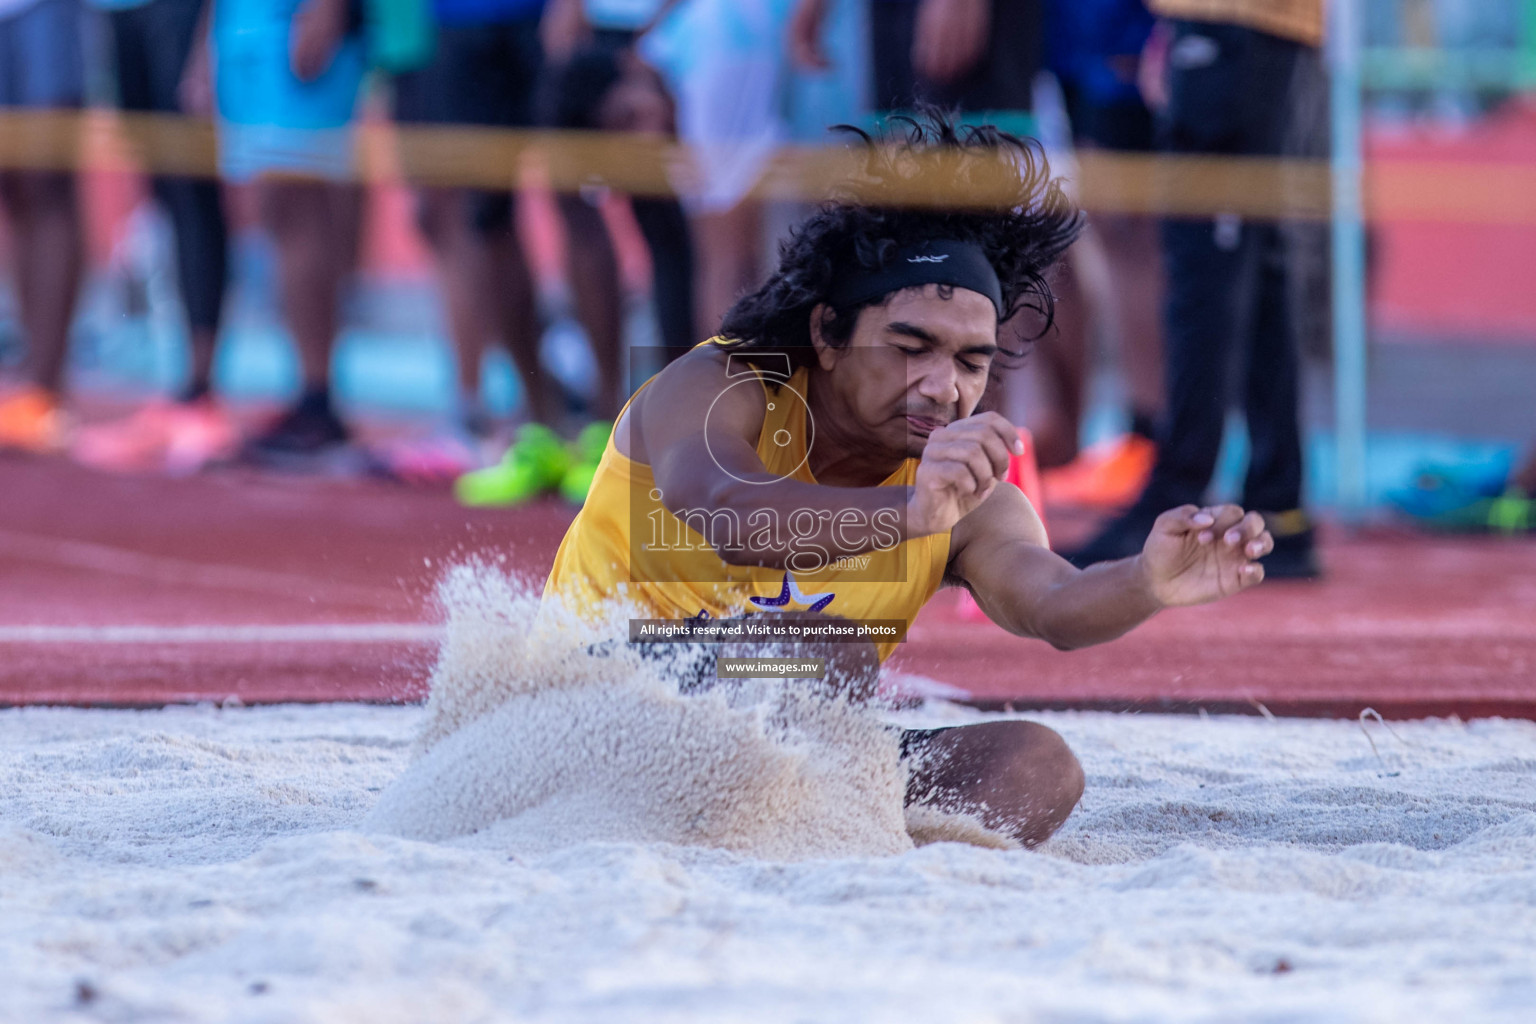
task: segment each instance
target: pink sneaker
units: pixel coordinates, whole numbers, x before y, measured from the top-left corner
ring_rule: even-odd
[[[236,424],[225,408],[217,402],[207,400],[177,405],[172,411],[168,441],[165,451],[163,469],[171,475],[187,475],[198,472],[211,463],[233,459],[241,441]]]
[[[113,472],[162,472],[174,475],[185,475],[196,472],[212,461],[233,455],[238,439],[233,422],[221,406],[213,402],[173,403],[155,399],[127,418],[81,430],[73,449],[74,459],[86,465]]]
[[[376,469],[384,475],[403,483],[419,486],[445,486],[467,472],[480,469],[496,460],[488,450],[492,445],[456,432],[447,432],[423,438],[401,440],[375,448],[372,453]]]

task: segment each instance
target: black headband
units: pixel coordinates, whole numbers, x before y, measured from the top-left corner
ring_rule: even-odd
[[[832,286],[828,299],[832,306],[842,308],[863,304],[908,287],[936,284],[962,288],[979,293],[992,302],[1000,320],[1003,316],[1002,293],[997,273],[979,245],[952,240],[933,240],[900,247],[884,268],[872,270],[855,267],[839,277]]]

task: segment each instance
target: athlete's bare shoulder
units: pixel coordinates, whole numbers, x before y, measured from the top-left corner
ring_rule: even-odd
[[[761,387],[732,387],[746,374],[754,372],[741,356],[712,345],[699,345],[667,366],[636,394],[615,428],[615,443],[621,453],[635,462],[651,465],[657,452],[683,438],[709,431],[743,438],[755,444],[766,414],[766,401]]]

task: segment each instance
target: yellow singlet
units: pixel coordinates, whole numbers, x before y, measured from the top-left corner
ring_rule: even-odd
[[[899,619],[909,624],[941,584],[949,554],[948,532],[905,541],[801,571],[727,565],[700,531],[737,528],[729,514],[704,509],[678,517],[664,506],[650,467],[621,455],[610,436],[585,503],[563,539],[544,591],[546,599],[556,594],[579,609],[616,596],[631,601],[656,618],[717,617],[787,610],[814,610],[852,620]],[[753,373],[728,386],[763,387],[768,408],[756,451],[768,470],[775,475],[815,483],[807,462],[807,371],[802,367],[775,391],[765,379]],[[793,524],[770,521],[765,510],[746,514],[739,526],[750,537],[756,529],[778,529],[795,537]],[[877,530],[895,539],[894,519],[865,525],[849,510],[846,532]],[[880,486],[912,485],[918,462],[908,458]],[[896,642],[877,644],[882,662],[895,651]]]

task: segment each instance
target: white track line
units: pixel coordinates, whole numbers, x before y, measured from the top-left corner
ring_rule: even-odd
[[[148,554],[97,543],[64,539],[0,529],[0,555],[102,572],[211,588],[240,590],[291,597],[302,596],[321,588],[328,595],[363,604],[399,606],[402,595],[385,589],[332,582],[322,578],[256,568],[204,563]]]
[[[443,628],[439,625],[415,623],[365,623],[361,624],[310,624],[162,626],[142,625],[75,626],[0,626],[0,644],[185,644],[284,643],[318,644],[375,643],[434,643],[442,638]]]

